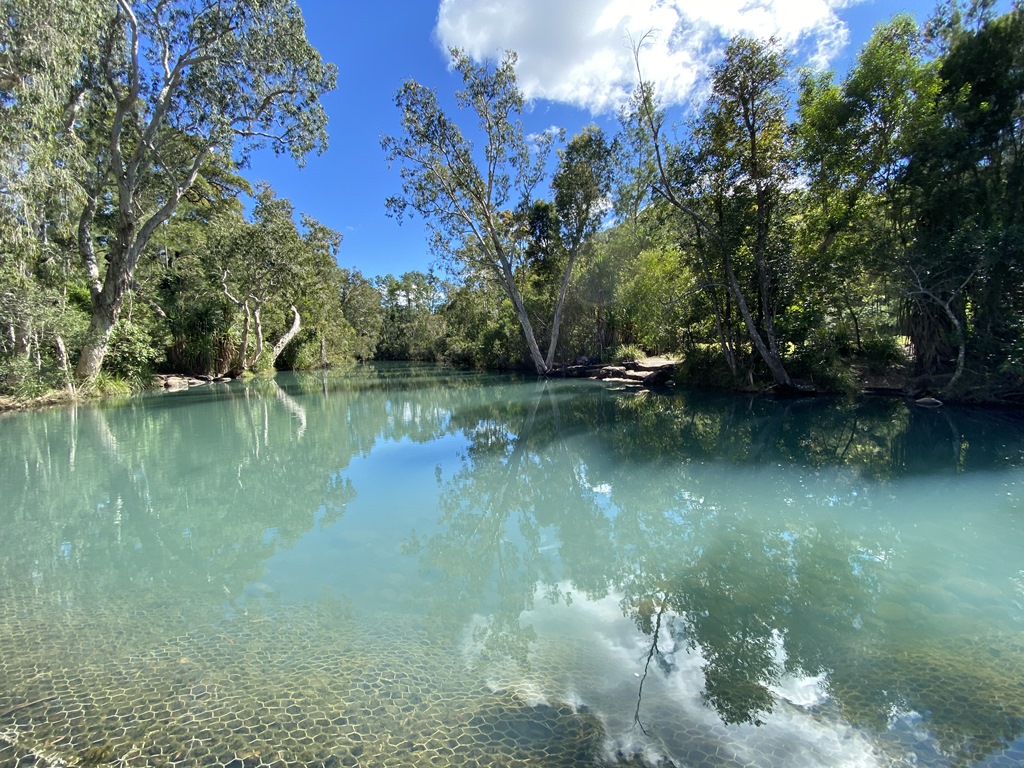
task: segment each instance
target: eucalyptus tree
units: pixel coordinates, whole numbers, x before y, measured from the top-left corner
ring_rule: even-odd
[[[685,224],[684,248],[695,255],[704,283],[702,287],[711,295],[720,344],[733,372],[737,370],[735,345],[729,328],[728,306],[734,303],[750,342],[778,385],[787,388],[794,386],[783,360],[776,322],[789,254],[785,222],[786,192],[793,179],[791,151],[786,124],[787,99],[783,85],[788,63],[774,42],[737,37],[729,43],[723,60],[712,71],[712,93],[688,140],[672,146],[665,135],[664,114],[658,107],[653,87],[641,77],[633,105],[633,120],[643,126],[648,149],[642,160],[643,169],[655,168],[650,180],[652,194],[679,212]]]
[[[77,124],[89,143],[90,169],[80,178],[85,198],[78,224],[78,245],[88,278],[92,308],[90,328],[77,364],[77,377],[88,380],[99,373],[113,328],[140,258],[157,228],[170,218],[210,157],[237,152],[241,163],[254,148],[268,146],[301,162],[310,151],[324,148],[326,140],[326,117],[318,98],[335,84],[335,67],[325,63],[306,39],[302,15],[295,0],[222,0],[218,3],[154,0],[117,0],[98,55],[89,62],[85,106]],[[100,241],[94,230],[98,215],[109,213],[113,219],[112,234],[106,242],[105,270],[101,269]]]
[[[373,358],[382,333],[383,321],[382,296],[374,286],[373,282],[362,275],[360,271],[354,268],[341,268],[339,272],[339,281],[338,288],[342,315],[354,331],[353,356],[360,360],[369,360]]]
[[[562,314],[575,263],[600,227],[603,215],[608,212],[613,181],[613,160],[616,150],[598,127],[591,125],[572,138],[565,148],[559,150],[559,163],[551,182],[554,198],[554,211],[557,229],[556,243],[565,260],[561,283],[555,306],[549,345],[545,363],[548,369],[553,365],[561,324]]]
[[[48,234],[46,224],[68,216],[68,211],[53,211],[52,205],[70,206],[74,197],[75,171],[80,165],[82,145],[74,130],[74,120],[80,108],[84,84],[82,69],[84,61],[97,53],[113,13],[107,0],[1,0],[4,22],[0,29],[0,195],[5,223],[23,228],[25,235],[44,241]]]
[[[240,372],[260,367],[272,367],[286,346],[301,330],[302,320],[298,307],[303,285],[313,270],[311,252],[295,224],[291,202],[276,197],[268,185],[259,187],[252,222],[231,218],[220,221],[218,234],[209,247],[209,260],[214,279],[219,280],[223,294],[237,309],[241,316],[241,339],[233,367]],[[265,321],[267,311],[283,315],[291,313],[291,324],[267,350],[265,343]],[[337,238],[334,242],[317,242],[317,252],[325,249],[332,258]],[[323,241],[325,233],[313,231],[314,240]]]
[[[565,295],[574,262],[583,243],[596,226],[610,183],[606,140],[598,129],[588,129],[563,151],[555,192],[565,211],[565,226],[559,233],[569,254],[551,324],[548,354],[542,353],[522,291],[530,259],[530,212],[534,191],[545,177],[545,166],[555,135],[527,136],[519,119],[525,104],[515,75],[516,54],[508,51],[496,66],[474,64],[466,52],[451,49],[452,67],[462,76],[464,88],[456,93],[458,108],[474,111],[484,146],[481,153],[441,106],[435,92],[411,80],[405,84],[395,98],[402,115],[403,136],[385,136],[381,143],[390,163],[400,165],[404,193],[387,199],[389,211],[399,219],[411,211],[421,215],[431,230],[432,249],[443,259],[469,273],[481,273],[496,281],[512,304],[533,363],[540,374],[552,367]]]
[[[470,271],[482,271],[497,282],[512,302],[538,372],[546,368],[518,282],[525,255],[527,230],[522,215],[542,177],[546,151],[531,159],[530,143],[518,118],[524,107],[524,95],[519,91],[514,68],[518,57],[509,51],[495,67],[474,64],[467,53],[453,48],[450,52],[452,66],[461,76],[465,87],[456,94],[458,107],[475,111],[484,142],[482,156],[476,155],[474,144],[439,104],[436,92],[410,80],[398,91],[395,101],[402,114],[403,137],[384,136],[381,143],[389,162],[400,164],[404,193],[387,199],[388,210],[399,219],[413,210],[423,217],[431,231],[431,246],[437,255]],[[542,141],[542,150],[550,146],[549,136]]]

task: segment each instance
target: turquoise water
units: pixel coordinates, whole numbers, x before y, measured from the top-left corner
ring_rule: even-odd
[[[208,766],[318,765],[1014,766],[1024,764],[1024,420],[1014,414],[914,407],[896,399],[858,404],[616,392],[592,382],[548,381],[393,365],[324,376],[290,376],[0,418],[0,765]]]

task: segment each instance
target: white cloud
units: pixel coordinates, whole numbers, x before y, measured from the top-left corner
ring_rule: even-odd
[[[436,33],[442,46],[465,48],[475,59],[498,58],[502,50],[515,50],[519,56],[517,71],[521,87],[528,98],[540,98],[575,105],[599,114],[614,111],[628,99],[636,80],[630,41],[652,32],[641,58],[645,78],[654,82],[665,104],[680,104],[701,96],[705,78],[725,42],[734,35],[775,37],[803,63],[825,66],[847,42],[847,29],[835,12],[852,0],[515,0],[441,0]]]

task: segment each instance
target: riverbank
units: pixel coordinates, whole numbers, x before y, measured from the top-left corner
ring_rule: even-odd
[[[155,374],[149,386],[138,389],[119,390],[115,392],[101,391],[95,392],[71,391],[67,389],[55,390],[30,398],[18,398],[7,396],[0,396],[0,414],[13,411],[35,410],[68,405],[72,403],[96,401],[115,396],[121,397],[143,391],[177,391],[214,384],[225,383],[235,380],[232,376],[215,377],[202,375],[198,376],[191,376],[183,374]]]
[[[805,384],[793,392],[781,393],[770,387],[760,386],[752,382],[711,385],[706,381],[694,382],[686,378],[684,361],[666,356],[655,356],[637,360],[608,363],[578,363],[556,368],[547,375],[551,378],[571,378],[593,380],[619,391],[708,389],[747,396],[790,397],[794,396],[859,397],[883,397],[904,399],[912,403],[933,405],[938,402],[979,407],[1019,409],[1024,403],[998,393],[975,390],[955,396],[942,396],[938,382],[919,377],[911,377],[906,371],[872,372],[866,370],[858,372],[856,386],[852,391],[837,392]],[[0,414],[5,412],[42,409],[103,399],[115,395],[122,397],[133,393],[122,390],[115,392],[71,393],[66,390],[55,390],[36,397],[23,399],[0,395]],[[170,392],[231,382],[235,377],[193,376],[182,374],[157,374],[145,390]]]

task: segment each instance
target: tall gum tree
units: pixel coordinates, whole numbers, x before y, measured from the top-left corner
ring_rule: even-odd
[[[646,130],[655,169],[651,192],[681,213],[688,223],[689,239],[708,278],[709,291],[720,281],[739,311],[748,339],[780,388],[795,388],[783,359],[774,321],[778,310],[779,277],[785,261],[785,240],[780,231],[785,191],[792,178],[786,123],[787,100],[782,86],[788,63],[774,42],[737,37],[728,44],[723,61],[713,69],[710,100],[695,124],[690,145],[667,146],[663,128],[664,115],[657,108],[652,86],[641,77],[639,59],[641,40],[635,51],[640,80],[634,102],[635,117]],[[720,309],[715,310],[725,357],[734,365]]]
[[[569,229],[562,233],[571,252],[551,327],[551,342],[546,356],[541,350],[519,284],[529,257],[530,228],[528,220],[533,191],[544,177],[545,165],[554,136],[527,137],[518,118],[524,107],[524,98],[516,82],[514,52],[507,52],[497,66],[475,65],[464,51],[451,49],[452,66],[463,78],[464,88],[456,94],[459,109],[470,109],[476,114],[483,147],[478,150],[440,106],[435,92],[413,81],[406,82],[395,98],[402,115],[403,136],[383,136],[381,143],[390,163],[399,165],[404,194],[391,197],[387,203],[390,212],[399,219],[411,211],[420,215],[430,228],[432,249],[443,259],[472,273],[484,273],[497,282],[512,304],[538,374],[551,369],[568,278],[583,239],[594,228],[595,214],[604,198],[607,173],[603,170],[584,180],[582,170],[592,150],[605,144],[598,132],[590,132],[563,153],[562,178],[565,190],[555,190],[564,200]]]
[[[600,129],[592,124],[572,138],[567,146],[559,152],[559,164],[551,183],[554,194],[554,209],[557,217],[558,243],[565,256],[565,265],[552,323],[552,331],[545,363],[548,369],[552,367],[557,346],[563,309],[575,262],[600,226],[603,214],[608,210],[613,180],[613,159],[616,148],[608,142]]]
[[[300,233],[294,222],[292,204],[287,200],[276,197],[269,185],[261,184],[257,191],[252,223],[226,216],[215,228],[206,256],[212,276],[220,281],[223,295],[236,307],[241,319],[241,340],[232,370],[237,373],[274,365],[285,348],[302,330],[302,317],[297,305],[310,304],[319,310],[334,297],[323,296],[320,302],[310,300],[318,282],[323,283],[327,294],[336,269],[333,259],[341,236],[307,216],[303,217],[305,233]],[[272,344],[265,344],[265,322],[268,312],[291,317],[291,321]]]
[[[92,171],[81,179],[86,198],[78,224],[78,247],[88,276],[92,302],[90,327],[77,364],[76,376],[87,381],[99,373],[109,340],[140,257],[157,228],[171,217],[183,196],[194,185],[210,155],[235,152],[242,164],[253,149],[268,146],[301,162],[311,150],[322,150],[326,143],[326,116],[318,98],[335,84],[336,72],[307,41],[301,13],[295,0],[143,1],[116,0],[116,11],[100,54],[91,63],[82,114],[92,114],[91,120],[81,119],[93,152]],[[109,201],[114,222],[103,270],[93,223]]]

